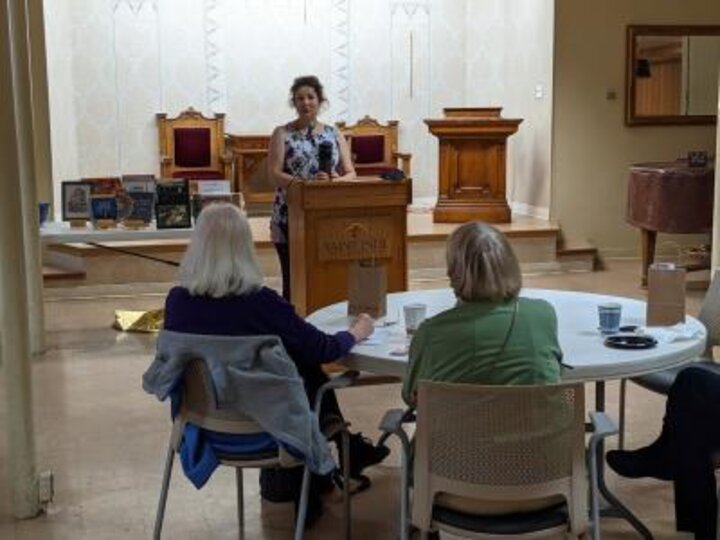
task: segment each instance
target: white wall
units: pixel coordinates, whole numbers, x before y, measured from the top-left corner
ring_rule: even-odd
[[[294,76],[314,72],[324,82],[331,103],[323,118],[330,123],[342,118],[352,123],[366,113],[381,120],[400,120],[400,150],[412,152],[416,197],[436,195],[437,149],[422,120],[439,114],[443,106],[464,104],[464,1],[440,0],[401,2],[386,0],[98,0],[45,2],[47,32],[55,183],[68,178],[159,171],[155,113],[163,111],[173,115],[190,105],[207,113],[226,112],[229,133],[269,133],[274,126],[293,118],[287,102],[288,90]]]
[[[507,191],[514,211],[545,218],[549,216],[551,180],[552,108],[553,12],[554,0],[469,0],[466,24],[467,58],[466,100],[469,105],[495,105],[503,107],[502,116],[509,118],[523,118],[519,131],[509,139],[508,150]]]
[[[258,0],[56,0],[45,2],[51,105],[54,180],[125,173],[159,172],[155,113],[163,111],[173,115],[190,105],[207,113],[226,112],[228,133],[269,133],[274,126],[293,118],[286,99],[293,76],[316,73],[325,84],[331,104],[324,114],[326,123],[342,119],[352,123],[367,113],[381,120],[400,120],[400,150],[412,152],[415,201],[432,202],[437,195],[437,140],[430,135],[422,119],[441,116],[443,106],[504,105],[506,115],[525,117],[520,133],[511,140],[509,194],[530,207],[548,208],[549,174],[548,100],[533,101],[534,84],[543,83],[546,96],[550,90],[551,0]],[[486,40],[485,30],[493,31],[501,40]],[[487,9],[497,11],[491,26],[487,21]]]
[[[554,75],[552,213],[567,238],[591,240],[605,256],[634,257],[639,255],[640,233],[625,222],[629,168],[632,163],[670,160],[686,155],[688,150],[712,150],[715,146],[716,126],[650,126],[628,127],[624,125],[625,37],[627,24],[720,24],[720,3],[716,0],[632,0],[606,0],[602,5],[568,0],[556,0]],[[679,235],[671,241],[698,243],[704,239],[691,235]],[[662,234],[658,239],[658,248],[662,249],[668,238]]]

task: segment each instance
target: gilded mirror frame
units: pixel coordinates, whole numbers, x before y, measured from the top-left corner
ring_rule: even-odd
[[[629,126],[658,125],[704,125],[715,124],[717,120],[716,114],[704,115],[638,115],[636,109],[636,94],[637,90],[636,75],[637,64],[636,51],[636,39],[641,36],[720,36],[720,25],[628,25],[626,35],[626,84],[625,107],[625,123]]]

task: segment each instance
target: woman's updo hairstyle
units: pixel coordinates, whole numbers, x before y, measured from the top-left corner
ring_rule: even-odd
[[[311,75],[306,75],[304,76],[300,76],[294,79],[293,83],[290,89],[290,97],[289,102],[291,107],[294,107],[294,99],[297,92],[300,88],[306,86],[312,88],[315,92],[321,105],[328,103],[324,93],[324,89],[317,76]]]

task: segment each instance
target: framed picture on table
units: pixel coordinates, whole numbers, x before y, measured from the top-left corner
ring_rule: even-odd
[[[90,183],[79,181],[63,181],[61,185],[62,211],[62,217],[63,221],[82,221],[91,219],[91,205],[90,201],[92,186]]]

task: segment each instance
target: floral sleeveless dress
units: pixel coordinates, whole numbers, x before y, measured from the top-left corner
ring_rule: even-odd
[[[289,123],[286,128],[284,163],[283,171],[298,179],[310,180],[319,172],[318,149],[321,142],[330,141],[333,147],[332,154],[332,164],[333,170],[337,170],[340,159],[338,141],[339,133],[335,127],[325,125],[320,133],[310,132],[306,130],[296,130]],[[271,220],[271,238],[274,243],[288,243],[288,209],[285,188],[277,188],[275,195]]]

